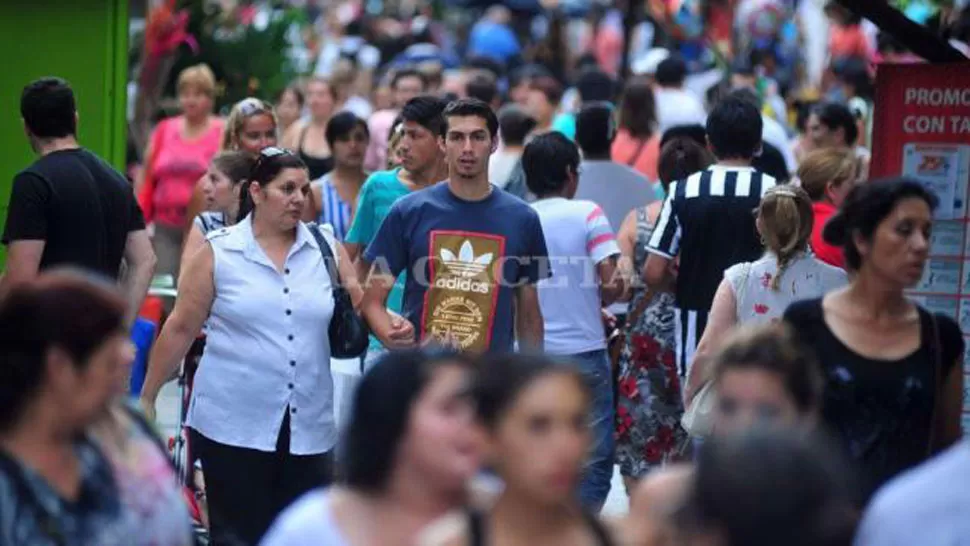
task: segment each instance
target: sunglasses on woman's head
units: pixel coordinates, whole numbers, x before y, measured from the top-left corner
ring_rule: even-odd
[[[269,146],[260,150],[257,160],[253,168],[253,173],[259,172],[266,164],[275,159],[281,157],[295,155],[290,150],[275,146]]]
[[[238,102],[238,109],[242,116],[247,117],[253,116],[253,115],[266,113],[271,111],[271,107],[263,101],[255,98],[248,98]]]

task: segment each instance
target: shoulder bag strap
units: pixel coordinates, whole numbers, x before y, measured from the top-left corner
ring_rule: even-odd
[[[752,266],[752,262],[745,262],[742,267],[743,271],[738,294],[736,294],[736,314],[739,322],[743,320],[741,316],[742,304],[746,292]]]
[[[656,294],[655,290],[648,286],[645,291],[642,297],[634,308],[629,311],[625,323],[625,329],[630,330],[636,324],[640,317],[649,305]],[[649,216],[646,205],[637,209],[637,214],[638,220],[648,224]],[[654,221],[651,229],[656,228],[656,221]],[[634,274],[639,275],[639,272],[634,272]],[[639,231],[639,224],[636,229]]]
[[[930,426],[927,449],[927,457],[932,456],[934,452],[934,446],[936,439],[937,422],[942,393],[942,350],[938,320],[935,314],[920,309],[920,313],[925,313],[929,314],[933,336],[931,350],[934,362],[934,382],[933,403],[931,413]]]
[[[484,517],[482,513],[473,509],[468,512],[468,518],[469,542],[470,546],[485,546],[485,530]]]
[[[333,250],[329,242],[324,235],[322,231],[323,227],[316,223],[308,223],[307,227],[320,247],[320,251],[334,287],[339,286],[340,281],[339,272]]]
[[[637,147],[632,156],[627,160],[627,165],[633,169],[641,156],[647,144],[648,139],[640,139]]]

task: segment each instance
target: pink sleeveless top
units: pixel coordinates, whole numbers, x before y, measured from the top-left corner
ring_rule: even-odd
[[[204,174],[211,160],[218,151],[223,125],[222,119],[212,118],[209,128],[203,135],[191,141],[185,140],[181,134],[182,116],[165,119],[157,126],[159,147],[153,150],[154,155],[152,176],[155,182],[153,198],[154,212],[154,222],[171,227],[180,227],[184,225],[187,206],[191,199],[195,185]]]

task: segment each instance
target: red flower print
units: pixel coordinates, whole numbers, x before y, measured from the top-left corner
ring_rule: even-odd
[[[663,451],[654,438],[650,438],[644,446],[644,457],[646,462],[655,464],[662,462],[663,456]]]
[[[754,310],[756,314],[762,315],[766,314],[769,310],[768,306],[764,304],[755,304],[754,306]]]
[[[673,350],[664,351],[661,357],[661,362],[664,367],[669,368],[675,368],[675,355]]]
[[[635,377],[629,376],[620,381],[618,385],[618,391],[621,396],[627,399],[632,400],[639,398],[639,392],[637,382]]]
[[[632,417],[625,406],[620,405],[617,409],[616,420],[616,438],[624,438],[632,425]]]
[[[772,276],[770,273],[766,272],[761,278],[761,284],[764,288],[768,288],[770,285],[772,280]]]
[[[661,349],[660,344],[650,336],[641,335],[633,337],[633,346],[632,357],[639,367],[643,368],[647,368],[655,366],[657,361],[657,356]]]

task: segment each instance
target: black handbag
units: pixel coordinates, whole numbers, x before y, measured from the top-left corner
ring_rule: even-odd
[[[350,295],[341,283],[338,269],[334,255],[330,245],[321,232],[321,227],[314,222],[307,225],[317,242],[331,279],[334,304],[334,311],[329,325],[328,332],[331,356],[340,359],[358,358],[366,352],[369,344],[369,330],[365,322],[354,309]]]

